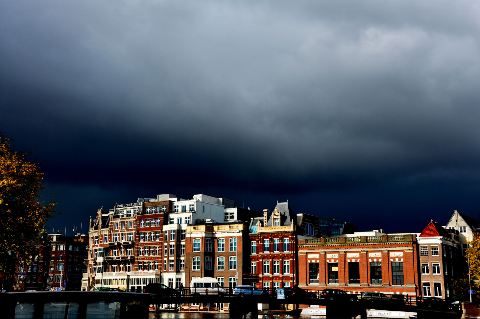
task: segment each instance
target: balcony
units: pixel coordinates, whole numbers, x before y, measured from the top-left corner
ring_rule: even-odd
[[[105,257],[104,257],[106,261],[111,262],[129,262],[127,261],[133,262],[135,258],[134,256],[107,256]]]

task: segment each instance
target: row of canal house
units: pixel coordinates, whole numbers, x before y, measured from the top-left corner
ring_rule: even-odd
[[[420,233],[387,234],[380,230],[365,232],[351,232],[346,229],[348,224],[320,218],[309,214],[293,212],[288,202],[278,202],[272,211],[265,209],[260,216],[252,211],[238,208],[230,200],[199,194],[190,199],[179,199],[175,196],[166,194],[151,198],[143,198],[134,203],[118,205],[108,211],[99,210],[95,219],[90,222],[88,263],[83,285],[84,290],[102,287],[109,287],[127,290],[141,290],[147,283],[158,282],[174,288],[189,287],[192,277],[214,277],[222,286],[232,288],[239,284],[252,284],[265,289],[299,286],[310,291],[318,291],[328,288],[339,288],[354,293],[369,291],[404,294],[411,296],[432,296],[446,298],[452,294],[452,282],[463,273],[461,235],[463,227],[458,217],[452,218],[444,229],[431,221]],[[335,236],[326,236],[326,230]]]
[[[99,208],[96,217],[89,222],[89,252],[87,262],[87,271],[83,276],[82,290],[91,290],[105,287],[133,291],[141,291],[148,283],[162,283],[173,288],[189,287],[191,277],[215,276],[220,283],[234,285],[242,283],[243,273],[248,272],[243,263],[247,256],[239,255],[240,251],[249,252],[242,249],[243,242],[248,239],[248,230],[242,220],[249,220],[253,212],[248,209],[236,208],[233,201],[227,199],[198,194],[189,199],[182,199],[170,194],[161,194],[154,198],[140,198],[134,203],[116,205],[108,211]]]

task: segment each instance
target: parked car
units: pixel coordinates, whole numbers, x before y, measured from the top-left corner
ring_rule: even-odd
[[[321,291],[320,295],[320,299],[323,299],[328,301],[341,302],[353,301],[357,301],[357,296],[352,294],[347,294],[347,292],[343,290],[337,289],[325,289]]]
[[[395,304],[402,305],[406,304],[407,298],[405,295],[400,294],[393,294],[390,298],[391,302]]]
[[[179,291],[175,289],[159,283],[150,283],[145,286],[144,291],[146,293],[156,294],[161,296],[168,297],[176,297],[180,296],[180,291]]]
[[[96,291],[111,292],[121,292],[122,290],[118,288],[106,287],[96,287],[92,290]]]
[[[309,292],[297,286],[296,286],[292,288],[288,287],[284,288],[286,298],[291,297],[298,299],[317,299],[317,295],[313,292]]]
[[[386,301],[391,299],[384,294],[379,292],[365,292],[361,295],[361,299],[363,300],[374,301]]]
[[[212,277],[193,277],[191,281],[191,293],[194,294],[224,294],[227,292],[224,288],[219,285],[217,279],[216,279]]]
[[[233,294],[238,295],[265,295],[269,292],[261,289],[258,289],[252,286],[246,285],[237,285],[233,290]]]

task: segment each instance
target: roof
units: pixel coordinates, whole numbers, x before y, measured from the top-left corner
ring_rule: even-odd
[[[428,223],[428,224],[422,231],[419,236],[420,237],[435,237],[448,236],[448,234],[445,229],[432,220]]]
[[[275,208],[268,218],[267,225],[265,226],[273,226],[273,216],[278,213],[280,216],[280,225],[283,226],[287,226],[292,225],[293,220],[294,221],[296,222],[296,216],[294,215],[292,210],[290,209],[288,201],[286,202],[277,202]]]

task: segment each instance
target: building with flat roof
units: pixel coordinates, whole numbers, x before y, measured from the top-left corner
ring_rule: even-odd
[[[368,232],[359,232],[346,235],[313,239],[300,239],[298,245],[298,268],[299,276],[298,283],[299,287],[312,291],[318,291],[328,288],[336,288],[345,290],[352,293],[373,292],[381,292],[391,294],[402,294],[416,297],[419,291],[420,278],[418,272],[418,263],[417,238],[416,234],[386,234],[379,230]]]

